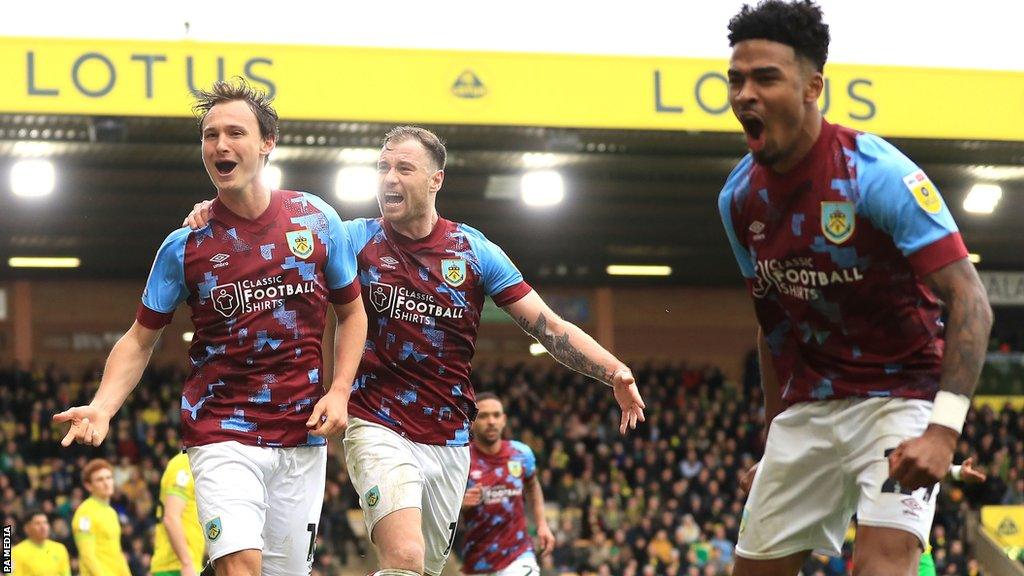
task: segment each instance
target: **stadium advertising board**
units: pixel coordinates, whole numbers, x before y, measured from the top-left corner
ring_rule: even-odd
[[[638,129],[736,132],[738,128],[727,103],[726,60],[304,46],[76,39],[0,38],[0,72],[6,89],[0,92],[0,113],[177,116],[188,115],[190,89],[206,86],[217,79],[240,76],[275,96],[283,119],[494,125],[520,125],[609,129]],[[1024,73],[829,64],[821,105],[830,120],[885,136],[962,139],[1024,140]]]

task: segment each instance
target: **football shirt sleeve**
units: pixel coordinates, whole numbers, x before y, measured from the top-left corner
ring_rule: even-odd
[[[897,247],[908,260],[918,276],[924,276],[968,255],[967,251],[954,221],[937,188],[919,167],[892,145],[879,137],[869,134],[862,134],[857,137],[857,148],[853,155],[859,194],[858,210],[878,228],[889,234]]]
[[[327,221],[327,264],[325,270],[325,276],[330,293],[329,300],[335,304],[345,304],[352,301],[359,295],[360,287],[357,278],[357,252],[354,247],[348,228],[342,221],[336,210],[322,199],[312,194],[305,194],[306,199],[318,209],[323,214]]]
[[[459,228],[466,236],[475,257],[475,262],[469,262],[476,270],[483,280],[485,293],[492,298],[497,306],[502,307],[512,304],[533,290],[524,280],[522,275],[502,249],[490,241],[479,231],[460,223]]]
[[[140,324],[150,329],[158,330],[170,323],[177,305],[186,300],[189,294],[184,277],[184,262],[185,244],[191,232],[189,228],[180,228],[170,233],[160,247],[153,263],[136,317]]]
[[[719,210],[722,222],[736,261],[744,278],[751,280],[755,278],[753,259],[749,251],[740,241],[735,227],[734,206],[738,190],[744,190],[749,191],[749,179],[750,157],[748,156],[732,171],[719,197]]]
[[[536,472],[536,458],[534,453],[528,445],[518,441],[510,441],[514,449],[521,454],[524,479],[528,479],[534,476]]]

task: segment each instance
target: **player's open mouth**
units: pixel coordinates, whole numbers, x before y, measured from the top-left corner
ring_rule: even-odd
[[[385,204],[391,205],[395,205],[399,204],[405,200],[401,194],[389,193],[385,193],[383,197]]]
[[[227,175],[231,173],[237,165],[237,162],[227,161],[221,161],[215,163],[215,167],[217,171],[220,175]]]
[[[759,152],[764,148],[765,142],[765,126],[763,121],[758,118],[751,116],[740,119],[746,138],[748,146],[753,152]]]

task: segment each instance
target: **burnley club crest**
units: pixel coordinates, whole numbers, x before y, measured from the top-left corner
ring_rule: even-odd
[[[463,284],[466,278],[466,261],[463,259],[441,259],[441,268],[442,276],[446,283],[453,287],[457,287]]]
[[[289,250],[296,256],[300,258],[305,259],[312,255],[314,248],[313,237],[310,229],[300,229],[302,230],[291,231],[286,234]]]
[[[856,218],[853,202],[821,202],[821,228],[824,235],[828,240],[836,244],[841,244],[850,238],[854,233]]]

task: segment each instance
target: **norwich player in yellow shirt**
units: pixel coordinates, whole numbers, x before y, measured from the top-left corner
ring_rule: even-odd
[[[160,491],[160,505],[156,511],[161,523],[156,526],[153,557],[150,568],[153,576],[195,576],[201,571],[205,542],[202,527],[199,521],[194,490],[194,482],[187,453],[180,453],[170,460],[161,478]]]
[[[50,529],[49,519],[46,514],[41,511],[32,511],[26,517],[24,528],[27,538],[12,549],[13,569],[12,576],[71,576],[70,562],[67,550],[64,545],[49,539]]]
[[[77,509],[72,520],[72,529],[79,556],[80,576],[131,576],[128,564],[121,548],[121,531],[117,513],[109,504],[114,491],[114,482],[110,463],[102,459],[94,459],[87,463],[82,474],[83,483],[90,496]]]

